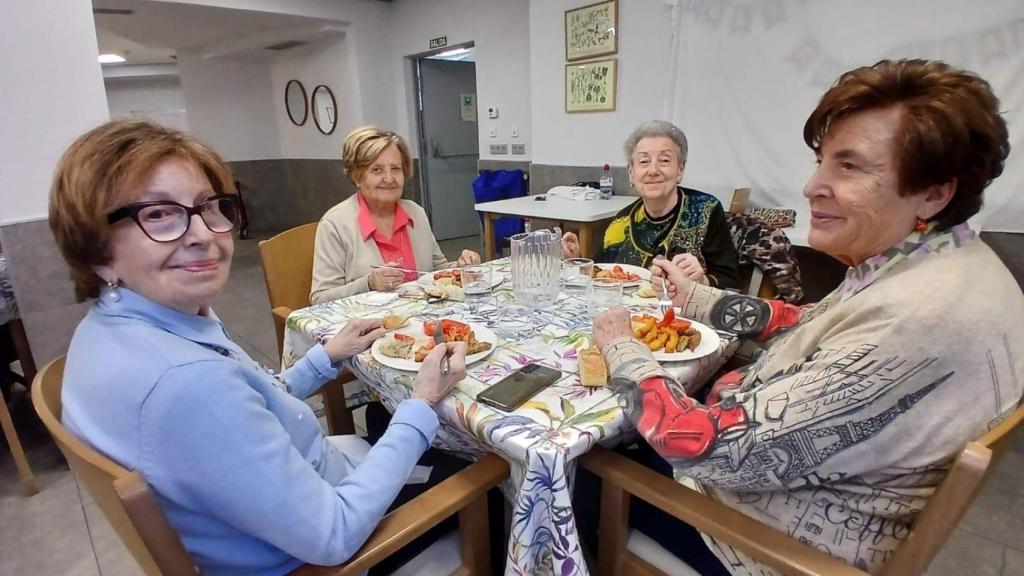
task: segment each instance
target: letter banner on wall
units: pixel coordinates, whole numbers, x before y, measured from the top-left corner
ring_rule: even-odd
[[[685,178],[689,185],[717,190],[745,186],[754,188],[753,202],[760,205],[798,208],[806,219],[806,203],[801,189],[814,168],[814,157],[802,138],[803,123],[827,89],[844,71],[886,58],[936,58],[977,73],[992,84],[1009,126],[1012,150],[1002,176],[987,189],[982,214],[972,221],[986,230],[1024,232],[1024,3],[1019,0],[865,0],[856,2],[844,0],[679,0],[674,3],[674,86],[670,86],[666,107],[672,120],[686,132],[691,143]]]

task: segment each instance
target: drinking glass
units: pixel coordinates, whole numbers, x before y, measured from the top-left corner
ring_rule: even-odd
[[[588,312],[591,320],[599,314],[611,308],[621,306],[623,290],[621,281],[603,278],[601,279],[593,279],[590,284],[587,294],[588,306]]]
[[[488,265],[468,265],[461,268],[461,277],[464,291],[465,301],[471,314],[477,314],[483,306],[491,299],[492,285],[492,268]]]
[[[593,268],[594,264],[592,260],[587,258],[570,258],[563,261],[562,266],[562,270],[563,290],[568,294],[581,297],[585,296],[593,276]]]
[[[495,331],[503,338],[510,341],[521,341],[530,338],[534,331],[533,312],[531,308],[517,302],[510,302],[499,305],[498,319]]]

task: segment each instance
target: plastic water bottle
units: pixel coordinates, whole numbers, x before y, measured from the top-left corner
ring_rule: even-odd
[[[613,177],[612,177],[609,164],[603,164],[602,174],[599,182],[600,190],[600,195],[601,199],[610,199],[613,195]]]

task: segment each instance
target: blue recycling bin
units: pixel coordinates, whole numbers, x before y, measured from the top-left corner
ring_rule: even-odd
[[[525,196],[527,192],[527,183],[523,170],[518,169],[512,170],[481,170],[478,176],[473,183],[475,202],[480,203],[489,202]],[[494,220],[494,246],[503,248],[509,246],[509,237],[525,231],[523,218],[514,216],[500,217]],[[482,214],[478,214],[482,224]]]

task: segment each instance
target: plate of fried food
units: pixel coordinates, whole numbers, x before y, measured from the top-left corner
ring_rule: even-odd
[[[594,264],[593,269],[593,278],[598,279],[606,279],[617,280],[623,283],[623,287],[629,287],[638,286],[641,280],[650,280],[651,274],[649,270],[637,266],[626,264]]]
[[[642,341],[652,352],[655,359],[661,362],[690,360],[707,356],[720,348],[720,339],[717,333],[709,327],[698,322],[676,318],[674,310],[670,308],[661,319],[648,314],[631,317],[634,337]]]
[[[405,326],[375,341],[371,347],[371,355],[380,363],[399,370],[418,371],[424,359],[436,345],[433,338],[435,324],[439,322],[446,342],[462,341],[467,344],[467,365],[485,358],[492,352],[498,341],[497,335],[485,326],[448,319],[423,321],[416,319],[410,319]]]

